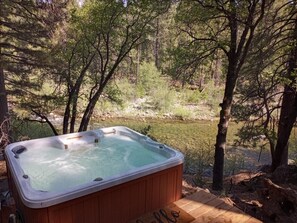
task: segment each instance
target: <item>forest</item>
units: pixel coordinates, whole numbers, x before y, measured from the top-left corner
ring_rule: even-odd
[[[288,153],[290,138],[296,126],[297,108],[297,1],[291,0],[122,0],[1,0],[1,33],[0,46],[1,52],[0,75],[0,150],[14,140],[12,124],[14,119],[33,121],[46,122],[55,135],[87,130],[94,118],[113,107],[121,111],[129,101],[141,101],[157,115],[167,113],[176,117],[196,118],[190,111],[176,105],[201,103],[213,112],[212,119],[217,123],[216,138],[213,144],[214,156],[212,189],[223,190],[223,170],[228,128],[231,121],[242,122],[242,127],[238,132],[241,142],[249,142],[260,137],[265,140],[271,155],[271,172],[275,171],[279,166],[288,164]],[[62,121],[58,124],[53,122],[52,115],[60,116]]]

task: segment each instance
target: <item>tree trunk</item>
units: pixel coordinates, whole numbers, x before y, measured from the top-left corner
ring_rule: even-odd
[[[155,41],[154,51],[155,61],[155,65],[159,70],[160,68],[159,54],[160,48],[160,44],[159,29],[160,27],[159,20],[157,17],[156,22],[156,26]]]
[[[69,121],[70,118],[70,133],[74,132],[74,128],[76,120],[77,112],[78,95],[85,76],[87,71],[96,55],[94,52],[90,57],[88,62],[85,64],[80,72],[80,74],[75,83],[73,87],[72,85],[69,77],[68,84],[68,99],[65,110],[64,114],[63,125],[63,134],[64,134],[68,133]]]
[[[75,94],[73,98],[72,107],[72,112],[70,124],[70,133],[73,133],[75,129],[75,125],[77,114],[77,108],[78,100],[78,96],[79,88],[78,90]]]
[[[97,102],[99,99],[103,91],[104,87],[103,84],[101,87],[91,99],[90,99],[87,107],[82,118],[81,123],[79,128],[79,132],[84,131],[86,131],[90,120]]]
[[[287,165],[288,161],[288,145],[291,132],[292,129],[296,120],[297,114],[297,98],[296,89],[287,85],[286,84],[284,92],[282,104],[280,118],[278,126],[277,142],[274,153],[272,159],[272,170],[274,171],[278,166],[283,165]]]
[[[238,29],[235,6],[231,16],[229,19],[231,35],[230,36],[230,49],[227,56],[228,58],[228,67],[225,85],[224,96],[223,101],[220,105],[221,107],[219,124],[218,125],[218,132],[216,138],[215,151],[213,173],[213,181],[212,188],[215,190],[223,190],[223,179],[224,161],[224,157],[226,145],[226,140],[229,121],[230,120],[231,110],[234,92],[238,76],[238,73],[236,73],[238,60],[237,51],[237,35]],[[232,5],[235,2],[232,0]]]
[[[221,74],[222,64],[221,58],[216,58],[215,61],[215,65],[213,73],[214,86],[216,86],[216,87],[220,85]]]
[[[278,166],[283,165],[287,165],[288,161],[288,144],[291,132],[292,129],[296,120],[297,114],[297,97],[296,84],[297,80],[296,76],[297,60],[297,48],[296,44],[297,34],[297,20],[295,20],[294,30],[293,34],[294,40],[294,46],[292,43],[292,48],[288,62],[288,67],[286,77],[289,79],[290,83],[285,85],[284,90],[281,111],[280,118],[278,126],[278,130],[276,147],[272,159],[272,170],[274,171]]]
[[[69,94],[68,99],[64,113],[63,122],[63,134],[67,134],[68,132],[69,121],[70,117],[70,113],[71,99],[72,98],[71,94]]]
[[[137,87],[139,80],[140,71],[141,55],[141,44],[139,44],[137,48],[137,60],[136,75],[136,80],[135,82]]]
[[[2,151],[5,147],[5,146],[9,144],[9,130],[10,124],[9,119],[8,104],[6,91],[5,86],[4,76],[4,72],[2,67],[0,67],[0,128],[0,151]]]
[[[234,92],[235,87],[237,79],[237,75],[234,73],[235,69],[235,61],[230,61],[228,71],[223,101],[221,105],[220,118],[218,126],[218,132],[216,137],[215,152],[213,172],[213,183],[212,188],[215,190],[223,190],[223,177],[224,161],[224,157],[226,145],[226,140],[229,121],[230,120],[231,110]]]

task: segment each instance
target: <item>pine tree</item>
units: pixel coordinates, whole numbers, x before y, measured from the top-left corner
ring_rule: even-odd
[[[49,66],[48,55],[50,43],[50,39],[58,22],[63,14],[63,10],[66,6],[64,1],[51,2],[26,0],[1,0],[1,37],[0,41],[1,55],[1,61],[0,65],[1,75],[0,83],[1,97],[0,101],[1,105],[0,119],[1,123],[5,120],[9,120],[8,102],[11,108],[22,104],[27,107],[26,98],[32,98],[35,91],[40,89],[45,73],[47,67]],[[9,128],[8,121],[6,121],[4,129],[6,135]]]

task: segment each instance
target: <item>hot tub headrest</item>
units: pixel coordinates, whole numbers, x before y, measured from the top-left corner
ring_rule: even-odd
[[[16,155],[20,154],[28,149],[24,146],[20,145],[17,146],[12,149],[12,152]]]

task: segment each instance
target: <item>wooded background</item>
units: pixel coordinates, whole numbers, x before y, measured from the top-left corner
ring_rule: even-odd
[[[130,97],[134,99],[152,95],[156,92],[164,91],[164,86],[180,93],[189,89],[202,93],[206,88],[222,88],[221,103],[215,105],[220,109],[217,135],[215,145],[215,158],[213,174],[213,189],[222,190],[224,158],[228,125],[231,118],[246,123],[239,133],[243,141],[263,135],[269,144],[272,158],[272,170],[288,162],[288,141],[296,120],[297,110],[296,76],[297,56],[297,9],[295,0],[208,0],[125,0],[87,0],[83,1],[67,0],[1,0],[1,29],[0,98],[1,150],[12,140],[10,122],[12,118],[30,119],[33,115],[48,123],[55,134],[87,130],[91,118],[102,100],[123,103],[122,95],[131,87],[137,90]],[[52,113],[60,113],[63,117],[62,128],[54,125],[48,117]],[[154,107],[161,106],[156,99]]]

